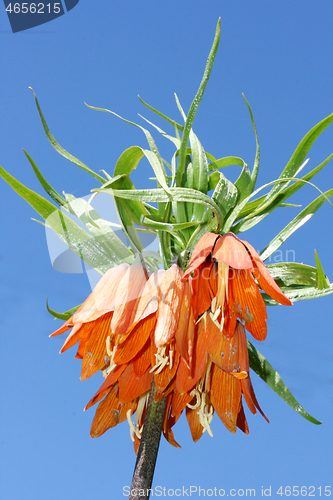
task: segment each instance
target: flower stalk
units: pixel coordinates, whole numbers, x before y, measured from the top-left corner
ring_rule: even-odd
[[[158,402],[154,400],[156,392],[156,386],[153,378],[149,394],[148,402],[141,439],[134,471],[129,499],[136,499],[138,495],[132,494],[140,489],[144,494],[143,498],[149,498],[157,457],[161,435],[167,402],[167,397]]]

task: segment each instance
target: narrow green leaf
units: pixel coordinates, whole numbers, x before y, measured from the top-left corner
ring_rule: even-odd
[[[247,195],[252,193],[255,187],[256,182],[259,168],[260,156],[260,150],[259,143],[256,126],[255,123],[252,111],[250,106],[244,95],[245,94],[242,94],[249,111],[253,128],[255,136],[256,142],[256,151],[254,165],[251,176],[251,180],[246,193],[244,193],[243,197],[244,199]]]
[[[242,232],[254,226],[278,207],[287,206],[294,206],[290,204],[289,205],[282,203],[287,199],[305,185],[333,158],[333,153],[323,162],[310,172],[290,186],[285,189],[267,204],[263,212],[261,207],[260,210],[256,210],[263,202],[266,196],[264,196],[247,204],[243,209],[237,218],[238,219],[245,217],[238,225],[234,226],[235,232]],[[262,214],[255,217],[255,213]]]
[[[87,107],[92,109],[101,111],[109,113],[119,118],[123,121],[141,129],[144,133],[146,137],[151,150],[149,151],[142,149],[142,151],[148,160],[151,164],[153,168],[159,183],[164,190],[169,194],[169,189],[166,178],[167,178],[163,162],[157,147],[153,138],[148,130],[134,122],[125,119],[119,115],[112,111],[104,108],[100,108],[89,105],[85,103]]]
[[[77,198],[70,194],[65,194],[67,203],[67,207],[71,213],[80,219],[104,250],[106,255],[112,260],[116,260],[130,262],[132,254],[128,247],[126,246],[114,232],[109,225],[108,222],[101,218],[100,216],[87,201],[82,198]]]
[[[324,272],[323,268],[321,264],[316,249],[315,251],[315,257],[317,272],[317,288],[321,290],[326,289],[330,287],[330,284]]]
[[[313,287],[317,285],[317,272],[316,268],[311,266],[299,263],[293,262],[278,262],[280,263],[269,264],[266,266],[270,274],[280,287],[285,286],[285,287],[292,286],[309,286]]]
[[[216,187],[212,196],[212,200],[218,205],[222,212],[225,217],[231,209],[236,205],[238,194],[237,188],[220,172],[218,172],[220,179]]]
[[[139,100],[149,109],[155,113],[166,121],[170,124],[176,127],[177,130],[180,130],[183,131],[185,127],[177,123],[173,120],[169,118],[165,115],[154,108],[148,104],[139,96],[138,95]]]
[[[180,231],[187,228],[193,227],[198,225],[202,222],[200,221],[194,221],[183,223],[178,223],[172,224],[164,222],[157,221],[147,217],[142,217],[141,222],[142,225],[151,228],[158,230],[165,231],[173,232]]]
[[[323,289],[319,289],[316,287],[299,287],[295,286],[291,287],[280,287],[282,291],[292,302],[296,302],[296,301],[313,299],[323,297],[329,295],[333,292],[333,284],[330,284],[328,288]],[[266,293],[262,293],[262,297],[267,305],[281,305],[269,297]]]
[[[193,188],[207,195],[208,188],[209,174],[209,170],[207,158],[204,150],[199,140],[192,129],[189,135],[192,152],[193,178]],[[193,208],[192,220],[199,220],[201,221],[204,214],[205,208],[201,205],[195,204]]]
[[[285,178],[289,178],[294,176],[304,161],[308,152],[315,141],[322,132],[332,123],[333,119],[333,113],[321,121],[310,130],[301,141],[281,174],[279,178],[281,182],[276,184],[267,195],[263,206],[273,198],[286,186],[286,181],[284,181]]]
[[[118,259],[111,260],[99,243],[50,202],[38,194],[23,185],[1,167],[0,168],[0,174],[9,185],[39,213],[47,223],[56,233],[60,238],[71,250],[88,264],[102,274],[103,274],[114,265],[119,263]]]
[[[48,297],[46,301],[46,306],[49,313],[56,318],[59,319],[67,321],[79,308],[81,305],[81,304],[63,313],[59,313],[51,309],[48,304]]]
[[[48,127],[44,117],[41,110],[40,106],[34,91],[31,87],[29,87],[34,95],[37,107],[44,130],[47,137],[49,141],[56,151],[67,159],[87,172],[96,178],[101,184],[105,183],[105,179],[91,169],[78,159],[69,153],[63,148],[60,146],[51,133]]]
[[[123,198],[129,200],[139,200],[142,202],[148,201],[155,202],[168,202],[169,198],[162,188],[153,189],[133,190],[123,190],[104,188],[91,190],[94,192],[102,192],[110,194],[116,197]],[[210,209],[214,212],[220,225],[222,224],[223,219],[223,215],[220,209],[212,199],[204,194],[192,189],[182,188],[170,188],[171,194],[174,201],[198,203],[201,204]]]
[[[171,136],[164,131],[159,127],[141,115],[139,113],[138,117],[139,116],[149,124],[155,128],[160,134],[169,140],[175,145],[178,150],[181,142],[179,138]]]
[[[35,163],[28,153],[23,149],[23,151],[28,159],[40,183],[49,196],[60,206],[66,206],[67,204],[66,200],[58,193],[53,189],[43,176],[37,167]]]
[[[190,133],[196,112],[198,108],[202,98],[211,73],[213,66],[214,61],[218,47],[220,38],[220,18],[217,24],[216,31],[212,47],[210,52],[208,58],[204,74],[197,93],[192,103],[188,114],[183,132],[182,140],[177,171],[177,185],[180,186],[182,185],[182,178],[185,170],[186,152],[188,142]]]
[[[262,260],[265,260],[277,250],[295,231],[309,220],[314,214],[323,204],[327,199],[333,195],[333,188],[317,198],[311,203],[292,220],[267,246],[260,254]]]
[[[307,413],[294,397],[282,380],[280,376],[277,372],[262,354],[248,341],[247,342],[248,346],[249,360],[251,368],[258,374],[260,378],[266,382],[271,389],[275,392],[294,410],[303,417],[312,423],[318,425],[322,423]]]

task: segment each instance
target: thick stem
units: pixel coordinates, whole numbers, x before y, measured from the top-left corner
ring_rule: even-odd
[[[136,462],[130,491],[129,499],[138,499],[138,490],[140,490],[140,498],[149,498],[151,489],[162,429],[165,412],[166,408],[167,398],[155,403],[154,399],[156,392],[156,387],[153,379],[149,395],[148,402],[141,439]]]

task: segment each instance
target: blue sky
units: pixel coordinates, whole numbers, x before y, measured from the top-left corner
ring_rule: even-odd
[[[56,20],[24,32],[12,34],[4,7],[0,7],[1,66],[0,95],[1,121],[1,165],[24,184],[42,194],[42,190],[21,148],[27,150],[54,189],[85,197],[95,186],[92,178],[57,154],[46,140],[29,86],[35,91],[51,131],[62,146],[95,170],[106,169],[111,175],[116,161],[124,149],[134,145],[147,146],[142,132],[110,115],[88,109],[84,103],[108,108],[135,122],[139,113],[154,121],[154,116],[138,101],[137,94],[170,117],[180,120],[173,94],[177,94],[187,112],[200,82],[219,16],[222,24],[221,40],[212,75],[193,126],[205,149],[218,158],[225,156],[241,156],[252,168],[255,151],[254,137],[242,91],[252,106],[262,149],[258,185],[277,178],[303,136],[317,123],[333,111],[333,5],[330,1],[268,2],[263,0],[154,2],[150,0],[118,2],[81,0],[73,10]],[[44,308],[47,295],[53,309],[63,311],[83,301],[91,289],[86,273],[59,273],[52,268],[43,227],[32,220],[36,212],[1,181],[2,242],[0,257],[1,274],[2,388],[1,397],[2,449],[1,492],[5,500],[86,500],[99,497],[123,498],[123,487],[130,484],[135,458],[126,422],[95,440],[88,435],[94,411],[81,411],[103,381],[99,375],[80,383],[80,362],[74,360],[75,350],[58,355],[63,338],[48,339],[48,335],[59,326]],[[256,489],[256,496],[261,496],[261,488],[272,487],[272,498],[280,486],[314,486],[319,497],[319,487],[332,486],[332,382],[333,343],[331,314],[333,296],[297,303],[291,308],[269,308],[267,340],[256,347],[269,359],[300,403],[323,424],[317,427],[298,416],[253,373],[252,379],[258,400],[270,420],[269,426],[261,416],[247,413],[251,436],[229,433],[215,415],[212,426],[214,438],[204,435],[197,445],[192,442],[185,417],[175,426],[175,435],[183,450],[174,449],[162,439],[153,485],[172,489],[195,486],[207,489]],[[333,210],[327,203],[280,248],[294,252],[296,261],[314,265],[314,251],[316,247],[326,274],[333,280],[332,243]],[[277,211],[246,234],[246,239],[260,251],[301,209],[290,208]],[[308,172],[332,153],[332,124],[310,149]],[[333,187],[332,161],[314,180],[322,191]],[[306,187],[293,199],[304,206],[319,195],[312,187]],[[132,177],[136,186],[141,188],[152,173],[145,165]],[[174,150],[154,133],[163,157],[170,158]],[[227,173],[233,181],[239,172],[229,168]]]

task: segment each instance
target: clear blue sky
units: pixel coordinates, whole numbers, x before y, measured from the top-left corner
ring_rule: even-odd
[[[71,12],[49,23],[24,32],[12,34],[3,4],[0,8],[1,68],[0,91],[1,131],[1,165],[26,185],[42,194],[42,190],[21,148],[26,149],[54,189],[85,197],[94,186],[92,178],[57,154],[46,140],[29,86],[35,90],[51,131],[62,146],[95,170],[106,169],[111,175],[118,156],[131,145],[147,146],[142,132],[112,116],[88,109],[83,103],[109,108],[131,120],[138,121],[137,112],[154,121],[154,116],[137,100],[137,95],[176,120],[180,120],[173,96],[174,91],[187,111],[200,82],[219,15],[222,19],[222,35],[214,69],[193,126],[206,150],[218,158],[231,155],[240,156],[252,167],[255,151],[255,141],[242,91],[250,103],[255,117],[261,147],[260,184],[277,178],[301,139],[310,128],[333,111],[333,4],[329,0],[296,2],[184,0],[177,2],[82,0]],[[126,422],[95,440],[88,435],[94,411],[81,411],[103,381],[100,374],[80,383],[80,362],[74,360],[74,348],[59,356],[63,338],[48,339],[48,335],[60,325],[45,311],[46,296],[55,310],[64,311],[83,301],[90,291],[87,275],[58,273],[51,266],[43,227],[31,220],[37,214],[0,180],[2,240],[0,257],[1,273],[1,450],[2,458],[0,490],[3,500],[89,500],[99,498],[122,498],[123,487],[130,484],[135,458]],[[251,436],[230,434],[215,415],[212,426],[214,439],[205,434],[196,445],[192,442],[185,417],[175,426],[175,435],[183,450],[174,449],[163,438],[153,485],[173,489],[194,486],[208,489],[255,488],[257,498],[262,488],[272,486],[272,499],[279,486],[308,486],[320,487],[333,486],[331,467],[333,455],[332,378],[333,347],[332,296],[313,301],[298,302],[291,308],[268,308],[268,339],[257,347],[268,358],[305,409],[324,424],[315,426],[296,414],[253,373],[252,377],[257,397],[270,422],[247,412]],[[295,251],[296,261],[314,265],[314,247],[318,252],[326,274],[333,280],[332,241],[333,209],[326,203],[314,217],[293,235],[281,249]],[[281,209],[245,236],[260,251],[301,209]],[[333,152],[333,130],[331,124],[310,151],[308,172]],[[314,182],[323,190],[333,187],[332,161]],[[307,204],[319,194],[308,186],[294,198],[295,203]],[[142,187],[152,172],[144,166],[133,178],[137,187]],[[173,150],[154,133],[163,155],[168,159]],[[229,170],[232,180],[240,172]]]

